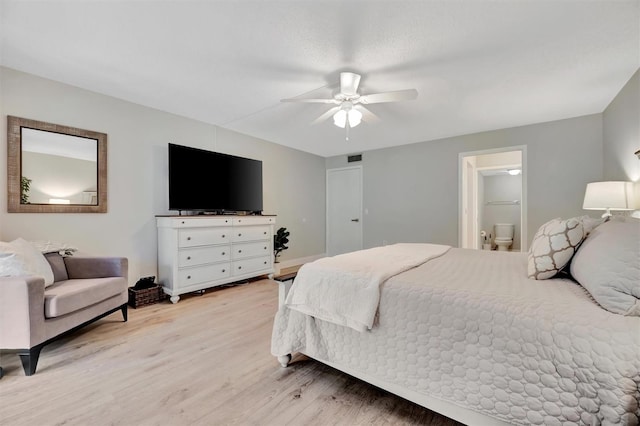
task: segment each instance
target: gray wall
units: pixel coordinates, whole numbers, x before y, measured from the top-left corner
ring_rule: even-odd
[[[168,214],[167,165],[167,146],[169,142],[259,159],[263,161],[264,212],[278,215],[278,226],[287,227],[291,232],[289,249],[283,253],[282,260],[321,255],[325,250],[325,164],[323,158],[196,121],[9,69],[0,67],[0,119],[1,150],[6,153],[6,114],[107,133],[108,137],[108,214],[7,214],[6,173],[0,173],[0,239],[7,241],[20,237],[30,240],[49,240],[69,243],[88,253],[99,255],[116,255],[129,257],[131,282],[143,275],[155,275],[157,267],[155,214]],[[0,170],[6,170],[6,155],[2,155]]]
[[[380,246],[383,240],[394,242],[429,242],[458,246],[458,153],[525,145],[527,150],[526,160],[528,196],[528,234],[527,249],[535,232],[540,225],[554,217],[568,217],[585,214],[581,209],[586,183],[602,179],[602,114],[597,114],[576,118],[456,137],[379,150],[368,151],[363,154],[364,204],[365,213],[363,217],[364,247]],[[346,166],[346,155],[326,159],[327,169]]]
[[[640,161],[633,153],[640,149],[640,69],[631,78],[605,110],[603,114],[603,170],[604,180],[616,180],[640,182]]]

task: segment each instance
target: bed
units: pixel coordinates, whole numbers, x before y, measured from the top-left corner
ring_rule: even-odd
[[[298,352],[463,423],[475,425],[526,424],[567,425],[579,424],[596,425],[618,424],[637,425],[640,417],[640,318],[634,311],[640,304],[640,223],[633,223],[602,239],[609,226],[602,225],[575,247],[574,264],[589,263],[584,267],[590,277],[596,277],[603,267],[592,260],[594,251],[612,263],[626,259],[621,273],[619,263],[614,265],[614,275],[623,277],[622,284],[633,307],[625,315],[605,309],[601,304],[606,303],[590,285],[584,286],[567,276],[542,280],[527,278],[531,254],[449,248],[425,261],[382,280],[373,325],[362,330],[296,309],[282,302],[274,322],[271,352],[284,365]],[[622,255],[614,250],[607,255],[602,254],[601,241],[617,242],[621,239],[628,241]],[[291,303],[293,293],[305,278],[303,266],[286,300]],[[281,283],[281,292],[288,292],[289,284]],[[584,246],[584,259],[576,259]],[[350,298],[354,306],[363,298]]]

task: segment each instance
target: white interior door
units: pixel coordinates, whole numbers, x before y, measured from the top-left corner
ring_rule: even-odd
[[[362,166],[327,170],[327,254],[331,256],[354,251],[362,249],[363,242],[362,233]]]

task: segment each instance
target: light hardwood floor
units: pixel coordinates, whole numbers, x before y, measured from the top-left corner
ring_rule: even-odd
[[[118,312],[44,348],[35,375],[25,378],[17,354],[2,353],[0,363],[5,369],[5,377],[0,380],[0,422],[1,426],[18,425],[329,425],[409,424],[459,425],[453,421],[300,355],[295,357],[290,368],[281,368],[270,352],[272,322],[277,306],[277,285],[271,280],[261,280],[238,286],[208,291],[202,296],[184,296],[176,306],[166,302],[129,311],[129,321],[124,324]]]

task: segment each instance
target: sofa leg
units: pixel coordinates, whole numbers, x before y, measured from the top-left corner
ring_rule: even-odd
[[[125,322],[129,321],[128,320],[128,306],[127,304],[123,304],[121,308],[122,313],[124,321]]]
[[[35,374],[38,361],[41,351],[44,345],[38,345],[27,350],[19,352],[19,354],[26,377]]]

